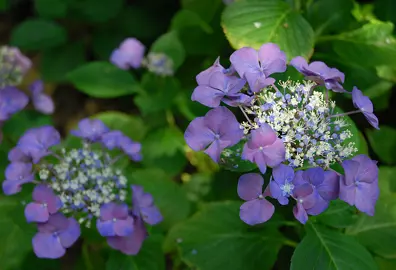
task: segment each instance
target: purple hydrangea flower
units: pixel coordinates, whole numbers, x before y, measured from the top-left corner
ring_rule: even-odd
[[[211,110],[203,117],[199,117],[195,119],[190,123],[185,132],[184,137],[187,143],[193,150],[198,151],[205,150],[205,153],[209,155],[215,162],[218,162],[222,151],[227,147],[237,144],[243,138],[243,131],[240,127],[240,125],[232,112],[225,107],[221,106]]]
[[[21,186],[26,183],[32,182],[34,178],[34,175],[32,171],[32,164],[28,163],[17,162],[13,162],[8,165],[5,171],[5,179],[2,184],[3,191],[6,195],[10,195],[15,194],[21,191]]]
[[[365,155],[357,155],[351,159],[343,161],[342,165],[344,169],[345,175],[340,182],[340,193],[339,195],[340,199],[351,205],[355,205],[357,209],[369,215],[374,215],[375,209],[375,204],[379,196],[378,179],[378,171],[377,162],[372,160]]]
[[[230,56],[230,60],[233,66],[241,78],[245,78],[253,92],[258,92],[263,88],[274,83],[274,79],[269,77],[272,73],[283,72],[286,70],[286,62],[287,62],[285,53],[281,51],[277,45],[273,43],[267,43],[262,45],[258,51],[249,47],[244,47],[236,51]]]
[[[90,119],[86,118],[81,120],[78,124],[78,129],[76,130],[72,130],[70,133],[75,136],[79,137],[91,142],[97,142],[101,140],[102,135],[110,131],[109,129],[101,120],[97,119]]]
[[[294,186],[294,197],[297,201],[297,205],[294,209],[294,213],[296,217],[300,222],[305,223],[306,221],[307,214],[312,215],[318,215],[324,211],[329,205],[329,201],[337,198],[339,193],[339,176],[333,171],[324,171],[321,167],[309,168],[305,171],[300,171],[296,172],[293,182]]]
[[[271,218],[275,210],[274,206],[269,202],[265,198],[262,191],[264,181],[260,174],[253,173],[249,173],[241,176],[239,179],[237,191],[240,198],[247,201],[241,205],[240,210],[240,218],[246,223],[250,225],[254,225],[266,222],[268,220]]]
[[[4,121],[9,119],[12,115],[23,109],[28,103],[28,97],[21,91],[14,87],[10,86],[0,89],[0,121]]]
[[[33,246],[34,251],[37,257],[41,258],[45,258],[54,259],[62,257],[65,253],[66,249],[70,247],[74,244],[81,234],[80,230],[80,226],[74,218],[66,218],[62,213],[57,213],[50,216],[48,222],[44,223],[38,223],[38,233],[34,236],[32,240]]]
[[[214,108],[219,106],[221,101],[231,106],[237,106],[240,104],[235,104],[234,100],[238,98],[239,99],[252,100],[249,96],[239,93],[244,86],[246,82],[245,80],[238,78],[234,76],[226,76],[222,71],[217,71],[212,74],[209,81],[208,85],[200,85],[196,87],[192,95],[192,100],[197,101],[206,106]],[[228,97],[233,99],[227,99]]]
[[[135,255],[139,252],[142,245],[148,234],[142,219],[139,215],[135,217],[134,229],[133,233],[128,236],[124,237],[115,236],[113,237],[108,237],[107,240],[108,244],[114,249],[118,250],[128,255]]]
[[[104,133],[101,137],[101,142],[107,149],[112,150],[120,147],[120,140],[124,138],[126,136],[120,131],[116,130],[114,131],[110,131],[106,133]]]
[[[363,95],[362,91],[360,90],[356,87],[354,87],[352,91],[352,98],[354,106],[362,112],[368,121],[374,128],[379,129],[379,124],[378,119],[373,112],[373,105],[371,101],[367,96]]]
[[[287,205],[289,201],[288,198],[293,193],[294,186],[292,182],[294,178],[294,171],[292,167],[282,164],[281,164],[274,168],[273,169],[272,174],[273,180],[271,180],[269,185],[271,194],[272,197],[278,200],[281,205]]]
[[[36,81],[32,83],[29,87],[31,94],[31,98],[34,106],[36,110],[44,114],[52,114],[54,111],[54,106],[55,108],[53,101],[50,96],[44,93],[44,85],[42,81],[40,80],[36,80]]]
[[[273,167],[278,165],[285,160],[285,148],[284,144],[280,138],[278,138],[276,133],[268,124],[264,123],[257,129],[251,131],[251,137],[248,141],[244,146],[242,154],[242,158],[250,161],[256,163],[263,175],[266,171],[266,166]]]
[[[134,212],[136,215],[140,215],[143,220],[147,223],[151,225],[154,225],[162,221],[163,218],[159,210],[154,204],[153,198],[151,194],[147,193],[144,192],[142,186],[132,185],[133,197],[132,196],[133,202]]]
[[[126,70],[130,68],[134,68],[135,69],[140,67],[144,56],[145,51],[145,47],[140,41],[135,38],[127,38],[120,44],[119,48],[115,49],[112,53],[110,57],[110,62],[122,69]]]
[[[24,153],[19,147],[15,147],[11,149],[8,154],[8,160],[11,162],[19,162],[28,163],[32,162],[31,157],[25,154]]]
[[[292,59],[290,63],[293,66],[308,79],[314,81],[320,85],[324,85],[327,89],[332,90],[335,92],[345,92],[345,91],[340,83],[344,83],[345,75],[337,69],[328,67],[325,63],[318,61],[313,62],[308,65],[307,61],[303,57],[299,56]]]
[[[121,150],[133,160],[135,161],[139,161],[142,159],[141,152],[141,144],[137,142],[132,141],[129,137],[125,136],[121,131],[109,131],[111,132],[104,133],[101,137],[101,142],[107,149],[111,150],[115,149],[119,149]]]
[[[226,73],[226,69],[220,64],[220,59],[219,57],[215,60],[214,64],[207,69],[201,72],[196,76],[196,80],[199,86],[200,85],[209,85],[211,76],[215,73],[218,72]]]
[[[130,235],[133,231],[134,227],[134,222],[133,218],[129,215],[128,210],[128,206],[125,204],[118,204],[111,202],[101,206],[100,213],[100,217],[97,221],[97,228],[100,234],[105,237],[114,236],[126,236]]]
[[[45,185],[40,184],[36,186],[34,190],[32,195],[34,202],[29,203],[25,208],[25,216],[28,222],[47,222],[50,216],[51,215],[56,213],[62,206],[62,202],[59,197],[55,195],[52,189]]]
[[[13,59],[14,65],[18,68],[22,75],[26,74],[31,67],[32,65],[32,63],[30,59],[21,53],[21,52],[18,48],[14,47],[8,47],[9,52]]]
[[[32,158],[33,163],[37,163],[44,157],[50,154],[49,148],[55,145],[60,143],[60,135],[58,131],[54,127],[50,126],[42,126],[44,127],[35,128],[31,129],[24,134],[20,139],[17,146],[24,154]]]

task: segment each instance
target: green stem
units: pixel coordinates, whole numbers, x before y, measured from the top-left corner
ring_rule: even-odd
[[[92,270],[94,269],[91,261],[90,261],[88,249],[88,245],[85,243],[83,243],[82,248],[82,252],[85,268],[87,270]]]
[[[175,120],[173,115],[171,111],[172,110],[166,110],[166,117],[168,124],[172,127],[176,126],[175,125]]]
[[[298,243],[294,241],[287,239],[286,238],[283,242],[284,245],[295,248],[298,246]]]

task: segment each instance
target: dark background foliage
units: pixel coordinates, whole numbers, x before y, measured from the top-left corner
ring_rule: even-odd
[[[52,117],[44,116],[29,110],[17,114],[3,126],[5,140],[0,146],[0,175],[7,164],[6,153],[25,130],[32,127],[52,123],[62,132],[68,145],[74,144],[67,134],[82,117],[97,117],[112,127],[119,129],[135,140],[142,142],[144,159],[142,164],[126,164],[125,169],[129,182],[139,184],[152,193],[164,216],[164,222],[150,229],[152,233],[138,256],[132,257],[110,250],[99,236],[88,230],[83,232],[83,237],[61,260],[37,260],[32,251],[30,239],[35,229],[24,222],[22,201],[30,200],[27,192],[11,198],[0,195],[0,269],[85,269],[89,270],[140,269],[148,270],[175,269],[297,269],[396,269],[396,123],[394,109],[396,102],[396,42],[394,25],[396,21],[396,0],[356,1],[350,0],[240,0],[226,7],[221,0],[0,0],[0,36],[2,43],[18,47],[33,60],[34,66],[25,79],[22,88],[39,77],[45,81],[46,90],[55,100],[56,112]],[[238,211],[240,203],[236,193],[237,180],[242,173],[221,168],[202,153],[195,153],[184,144],[183,133],[190,120],[207,112],[207,108],[189,99],[196,85],[195,76],[213,63],[218,55],[226,67],[230,53],[242,46],[252,46],[256,48],[266,42],[276,42],[286,53],[289,60],[298,54],[314,60],[320,60],[346,73],[345,89],[350,90],[356,85],[371,98],[380,121],[381,131],[371,129],[362,115],[351,115],[358,128],[359,151],[379,160],[381,196],[375,217],[367,217],[341,202],[335,202],[324,214],[312,219],[305,227],[294,221],[291,207],[280,207],[272,221],[260,226],[248,227],[239,220]],[[127,37],[135,37],[144,43],[148,51],[154,48],[167,54],[176,63],[177,69],[174,77],[158,77],[142,69],[125,72],[117,69],[108,62],[110,53]],[[338,105],[345,111],[354,109],[349,98],[335,96]],[[296,72],[289,69],[284,77],[299,78]],[[245,10],[252,5],[260,11],[251,15]],[[252,27],[251,22],[260,22],[259,27]]]

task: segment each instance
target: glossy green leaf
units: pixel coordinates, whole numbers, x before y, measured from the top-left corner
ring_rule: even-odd
[[[392,0],[378,0],[374,1],[374,12],[377,17],[383,21],[388,21],[392,22],[396,25],[396,2]]]
[[[162,241],[163,239],[162,235],[157,235],[151,234],[144,242],[142,248],[136,256],[131,256],[123,254],[121,252],[114,250],[111,251],[105,267],[106,270],[165,270],[165,258],[161,248]]]
[[[140,91],[140,87],[132,74],[115,66],[110,63],[97,61],[98,62],[91,62],[77,68],[67,74],[68,79],[79,90],[93,97],[102,98],[113,98],[132,94]]]
[[[317,270],[348,270],[352,269],[367,270],[375,270],[378,268],[369,252],[352,237],[348,236],[336,231],[331,230],[317,224],[310,224],[306,226],[307,234],[297,247],[292,257],[290,270],[312,269]]]
[[[244,161],[241,157],[244,145],[246,142],[244,139],[237,144],[224,150],[221,154],[219,164],[224,168],[228,170],[239,172],[246,172],[251,171],[257,168],[257,166],[253,163],[249,161],[245,160]]]
[[[121,112],[113,111],[107,111],[93,116],[95,118],[102,120],[110,129],[115,130],[119,130],[129,137],[136,141],[141,141],[145,136],[147,132],[147,129],[142,119],[136,116],[129,115]]]
[[[350,62],[365,67],[370,67],[382,65],[393,65],[396,61],[396,39],[391,35],[394,27],[392,23],[376,21],[371,21],[371,22],[354,31],[343,33],[339,35],[327,38],[332,42],[334,51],[338,54],[342,61]],[[363,54],[366,57],[362,57]]]
[[[396,164],[396,154],[395,156],[396,148],[396,129],[386,126],[381,126],[379,130],[366,130],[367,137],[374,151],[380,159],[382,161],[388,164]]]
[[[65,75],[69,72],[85,63],[85,51],[84,44],[80,42],[77,42],[49,49],[43,52],[40,64],[40,69],[42,77],[45,81],[56,82],[61,82],[66,80]]]
[[[35,0],[34,2],[35,8],[40,17],[49,18],[61,18],[65,16],[67,12],[67,1],[61,0]]]
[[[396,269],[396,259],[385,259],[380,257],[376,257],[375,260],[378,266],[378,269],[381,270],[387,270]]]
[[[226,7],[223,13],[222,20],[222,25],[225,33],[233,48],[238,49],[245,46],[252,47],[258,49],[263,43],[272,42],[278,44],[282,50],[284,50],[289,60],[296,56],[303,56],[308,59],[313,50],[314,40],[314,34],[312,29],[308,22],[297,12],[293,10],[288,4],[280,0],[263,0],[261,1],[243,1],[234,3]]]
[[[174,17],[173,16],[170,28],[170,29],[175,30],[179,30],[187,28],[196,27],[200,28],[206,32],[207,33],[211,33],[212,31],[211,27],[203,20],[202,20],[198,14],[192,11],[185,9],[186,10],[181,9],[183,10],[178,11]]]
[[[204,205],[203,208],[192,217],[186,221],[177,225],[170,230],[165,245],[166,250],[170,250],[177,246],[183,261],[191,268],[210,270],[226,269],[231,270],[260,269],[271,269],[276,259],[279,250],[284,239],[274,226],[264,225],[259,228],[255,228],[245,224],[239,219],[239,212],[240,202],[226,201],[228,202],[214,203]]]
[[[183,151],[185,144],[183,133],[179,129],[175,127],[171,127],[162,129],[153,132],[148,135],[143,142],[143,156],[153,158],[167,156],[171,156],[175,154],[178,150]]]
[[[352,225],[356,222],[357,216],[355,216],[356,211],[354,207],[340,200],[332,200],[330,204],[326,211],[321,214],[317,217],[317,220],[322,223],[336,228],[345,228]]]
[[[181,65],[185,59],[185,51],[183,46],[179,38],[177,31],[171,31],[164,34],[159,37],[153,44],[149,52],[162,53],[167,55],[173,62],[173,68],[175,72]]]
[[[221,0],[181,0],[181,4],[182,8],[189,10],[198,14],[204,21],[209,22],[211,21],[223,4]]]
[[[131,173],[125,174],[131,184],[141,185],[144,189],[145,192],[151,193],[154,198],[155,205],[159,207],[164,219],[157,227],[165,229],[168,229],[175,224],[187,218],[190,212],[190,203],[185,194],[182,188],[173,181],[161,170],[157,168],[139,169],[130,168],[126,171]]]
[[[54,47],[61,45],[65,43],[67,39],[67,34],[64,28],[53,21],[42,19],[30,19],[24,21],[15,27],[12,32],[11,37],[10,44],[18,47],[25,50],[39,50],[46,49]]]

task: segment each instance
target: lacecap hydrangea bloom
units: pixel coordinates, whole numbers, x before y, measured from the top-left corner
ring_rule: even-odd
[[[110,62],[112,63],[121,69],[127,70],[131,69],[137,69],[141,67],[145,67],[149,71],[160,76],[172,76],[174,73],[174,64],[172,59],[165,54],[161,52],[149,52],[145,58],[145,47],[140,41],[135,38],[130,37],[125,39],[118,48],[114,49],[110,57]]]
[[[378,118],[374,115],[372,102],[356,87],[350,92],[343,88],[344,74],[335,68],[328,67],[325,63],[317,61],[308,64],[304,58],[298,57],[291,60],[290,64],[305,76],[304,81],[276,81],[271,74],[285,72],[287,68],[286,56],[275,43],[266,43],[258,50],[248,47],[237,50],[230,57],[231,67],[225,69],[217,58],[212,66],[197,75],[196,80],[198,85],[192,93],[192,100],[212,108],[205,116],[196,118],[190,123],[185,132],[185,141],[194,151],[204,151],[216,162],[221,162],[230,147],[242,142],[242,148],[236,155],[257,165],[261,174],[253,173],[244,174],[239,178],[238,189],[239,197],[246,201],[240,208],[240,216],[243,221],[251,225],[262,223],[270,219],[274,212],[274,206],[265,197],[270,197],[277,200],[281,205],[287,205],[291,200],[295,204],[293,212],[296,219],[305,224],[309,215],[318,215],[326,210],[331,200],[340,199],[369,215],[373,215],[375,204],[379,196],[377,162],[364,155],[356,155],[357,150],[346,114],[362,113],[373,127],[378,129]],[[355,111],[343,113],[329,97],[329,90],[337,94],[351,95]],[[239,122],[233,112],[224,105],[239,108],[246,120]],[[269,168],[272,168],[269,184],[264,188],[263,176]],[[344,171],[343,175],[333,170],[331,165],[342,164]]]
[[[147,235],[145,223],[152,225],[159,223],[162,219],[162,215],[154,204],[153,197],[143,191],[142,187],[133,185],[129,188],[127,178],[114,164],[124,155],[134,161],[141,161],[141,147],[140,143],[135,142],[118,130],[110,130],[101,120],[83,119],[78,123],[78,128],[70,133],[81,139],[81,147],[72,149],[60,148],[61,138],[57,130],[51,126],[45,126],[28,130],[19,140],[16,146],[8,154],[9,164],[5,172],[5,179],[2,184],[3,192],[7,195],[12,195],[21,191],[23,185],[28,184],[34,185],[32,201],[25,206],[26,221],[37,224],[38,232],[33,238],[32,242],[35,254],[41,258],[58,258],[64,255],[67,248],[73,245],[81,234],[80,226],[95,227],[102,236],[106,238],[109,245],[113,248],[130,255],[137,254]],[[132,199],[127,195],[132,191]]]

